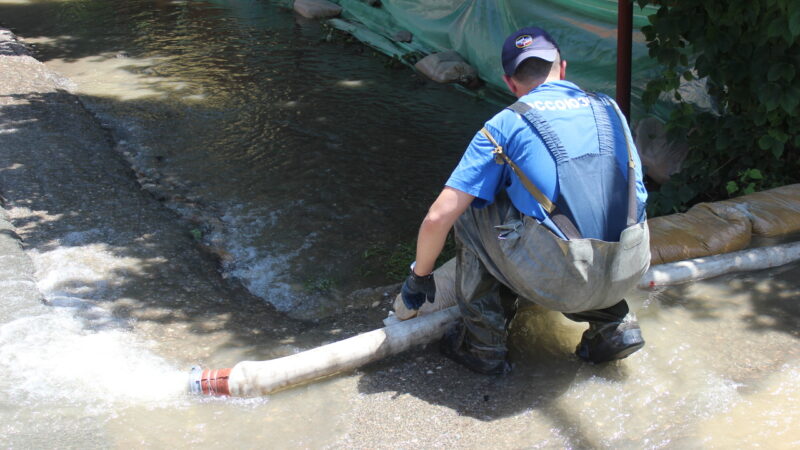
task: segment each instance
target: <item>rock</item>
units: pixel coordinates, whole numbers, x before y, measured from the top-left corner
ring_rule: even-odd
[[[342,10],[340,6],[325,0],[295,0],[293,8],[299,14],[304,17],[311,19],[325,19],[335,17],[340,15]]]
[[[412,33],[406,30],[401,30],[395,33],[394,33],[392,37],[395,41],[407,43],[412,41],[413,36]]]
[[[19,42],[14,34],[9,30],[0,28],[0,56],[30,56],[28,51],[23,44]]]
[[[471,84],[477,77],[477,71],[471,66],[455,51],[448,51],[428,55],[415,64],[415,68],[432,80],[441,83],[455,83]]]
[[[358,308],[375,308],[386,302],[385,301],[386,297],[383,293],[388,290],[393,291],[399,290],[400,284],[371,288],[364,288],[353,291],[348,296],[354,306]]]
[[[661,185],[669,180],[670,176],[680,171],[682,163],[688,154],[688,146],[685,141],[669,140],[664,124],[654,117],[649,117],[639,121],[635,129],[635,141],[646,175]]]

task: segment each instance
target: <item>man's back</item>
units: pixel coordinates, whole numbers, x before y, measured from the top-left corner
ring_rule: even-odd
[[[588,95],[571,82],[561,80],[544,83],[519,99],[529,106],[532,112],[541,116],[562,145],[566,155],[571,158],[599,153],[600,141],[595,115]],[[545,210],[528,191],[521,180],[505,165],[499,166],[494,161],[492,153],[495,145],[479,132],[446,185],[468,192],[477,197],[473,205],[480,208],[490,204],[499,190],[506,189],[515,207],[524,214],[542,221],[547,217]],[[484,125],[511,160],[515,162],[545,196],[555,202],[559,199],[560,185],[554,156],[546,146],[540,132],[536,131],[516,112],[505,108]],[[628,153],[625,138],[627,131],[610,106],[604,115],[609,119],[612,132],[606,145],[613,147],[619,173],[623,178],[627,176]],[[638,216],[643,217],[643,206],[646,200],[646,192],[642,179],[641,167],[636,149],[631,148],[636,168],[636,191],[639,208]],[[591,205],[597,200],[591,196],[581,197],[579,202]],[[590,236],[615,240],[621,230],[617,230],[610,236]],[[623,198],[627,196],[627,188],[623,186],[616,194]],[[594,179],[579,180],[595,184]],[[584,204],[575,204],[572,208],[581,208]]]

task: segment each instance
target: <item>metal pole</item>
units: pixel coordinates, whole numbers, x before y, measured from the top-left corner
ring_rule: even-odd
[[[632,48],[633,0],[618,0],[618,44],[617,57],[616,80],[616,102],[630,123],[631,72]]]

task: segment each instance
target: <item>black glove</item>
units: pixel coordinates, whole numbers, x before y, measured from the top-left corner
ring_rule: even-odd
[[[411,273],[404,283],[401,289],[401,293],[402,299],[406,307],[413,310],[417,310],[421,307],[425,300],[432,303],[434,302],[436,288],[434,281],[433,273],[426,276],[417,276],[412,269]]]

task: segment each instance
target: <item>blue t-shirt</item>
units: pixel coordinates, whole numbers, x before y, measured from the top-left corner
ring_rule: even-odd
[[[507,164],[498,164],[493,156],[494,145],[479,131],[472,140],[458,165],[452,173],[445,185],[476,197],[471,206],[481,208],[493,203],[496,193],[505,188],[515,207],[524,214],[543,221],[547,213],[526,189]],[[566,152],[571,158],[599,151],[597,130],[593,113],[587,95],[573,83],[563,80],[544,83],[518,100],[529,105],[544,117],[562,142]],[[539,136],[521,116],[508,109],[504,109],[489,120],[485,126],[510,159],[516,163],[547,198],[554,202],[558,199],[558,186],[555,161]],[[641,165],[636,149],[632,148],[633,157],[636,167],[636,188],[639,204],[643,206],[647,198],[647,192],[644,186]],[[625,147],[616,152],[619,166],[626,178],[628,155]],[[625,136],[631,134],[625,123],[623,129],[615,126],[616,142],[624,142]]]

